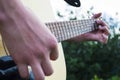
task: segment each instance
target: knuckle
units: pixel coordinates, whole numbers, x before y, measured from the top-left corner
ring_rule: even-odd
[[[51,39],[50,43],[50,47],[54,49],[55,48],[57,47],[57,40],[55,39]]]
[[[43,50],[40,50],[38,54],[38,58],[45,60],[43,59],[45,59],[47,55],[46,54],[47,51],[45,49],[41,49]]]

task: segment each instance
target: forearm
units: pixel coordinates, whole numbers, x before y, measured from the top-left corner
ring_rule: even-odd
[[[82,35],[77,36],[66,41],[74,42],[72,41],[77,42],[81,42],[88,41],[87,37],[88,37],[86,34],[82,34]]]

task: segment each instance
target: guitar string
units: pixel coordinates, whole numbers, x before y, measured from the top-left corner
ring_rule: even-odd
[[[56,36],[58,37],[60,41],[70,38],[73,36],[80,34],[82,31],[82,34],[86,32],[88,32],[94,30],[94,27],[90,25],[92,23],[93,25],[94,20],[93,19],[90,19],[86,20],[82,20],[76,21],[78,20],[72,21],[67,21],[61,22],[47,23],[47,26],[49,24],[48,28],[49,26],[50,28],[50,29],[55,35]],[[79,23],[81,27],[80,27],[76,24]],[[70,31],[67,33],[66,30]],[[83,28],[84,25],[85,28]],[[65,35],[63,35],[64,32]],[[80,28],[82,29],[77,29]],[[67,22],[67,26],[66,24]],[[53,26],[54,24],[54,28]],[[72,28],[69,28],[70,27]],[[70,32],[71,31],[73,32]]]

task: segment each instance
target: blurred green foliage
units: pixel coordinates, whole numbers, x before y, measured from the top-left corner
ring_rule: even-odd
[[[102,20],[106,22],[109,25],[111,34],[109,37],[108,42],[107,44],[102,44],[98,42],[93,41],[77,43],[73,42],[62,42],[65,56],[66,63],[67,69],[67,80],[120,80],[120,33],[120,22],[118,21],[118,17],[116,18],[110,17],[112,16],[105,14],[107,13],[103,13]],[[77,20],[79,16],[75,16],[75,15],[74,11],[70,10],[68,10],[70,14],[68,15],[73,17],[69,17],[69,20]],[[90,9],[85,13],[89,16],[87,17],[90,18],[92,17],[90,16],[94,14],[94,7],[90,7]],[[59,14],[58,17],[63,18],[64,16],[59,12],[56,14]],[[83,19],[87,16],[85,14],[81,14],[82,19]],[[115,15],[117,16],[119,15],[116,11]]]
[[[105,80],[110,80],[111,77],[114,76],[120,76],[120,39],[119,41],[120,35],[114,35],[114,37],[110,38],[109,39],[107,44],[103,44],[96,42],[89,42],[91,41],[87,42],[78,43],[70,42],[63,42],[63,47],[65,55],[66,62],[67,68],[67,80],[92,80],[94,77],[96,75],[101,78]],[[101,80],[96,78],[95,78],[94,80]],[[116,80],[114,79],[113,79],[112,80]],[[118,79],[120,80],[120,78]]]

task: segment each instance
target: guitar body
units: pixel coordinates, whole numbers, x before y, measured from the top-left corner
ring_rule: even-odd
[[[53,13],[52,7],[50,3],[50,0],[41,0],[43,1],[39,0],[22,0],[25,5],[31,9],[36,15],[38,18],[44,22],[55,21],[55,17]],[[46,77],[46,79],[44,80],[66,80],[66,68],[64,56],[62,48],[61,43],[58,44],[59,50],[59,58],[55,61],[51,61],[54,71],[54,73],[50,76]]]
[[[46,24],[46,25],[51,31],[55,36],[59,42],[66,40],[84,33],[92,31],[98,28],[98,27],[95,22],[97,21],[94,19],[77,20],[71,21],[59,21],[61,22],[57,21],[57,23],[53,12],[53,11],[52,7],[50,3],[50,0],[42,0],[44,1],[36,0],[21,0],[23,3],[28,9],[29,10],[33,12],[34,12],[34,13],[38,19],[42,21],[42,22]],[[46,79],[44,80],[66,80],[66,68],[64,56],[61,44],[59,43],[58,42],[59,52],[59,58],[55,61],[51,61],[54,71],[54,73],[50,76],[46,77]],[[5,51],[2,44],[2,40],[0,36],[0,56],[4,56],[5,55]]]
[[[2,39],[0,35],[0,57],[3,56],[7,55],[6,54],[5,51],[3,47]]]

